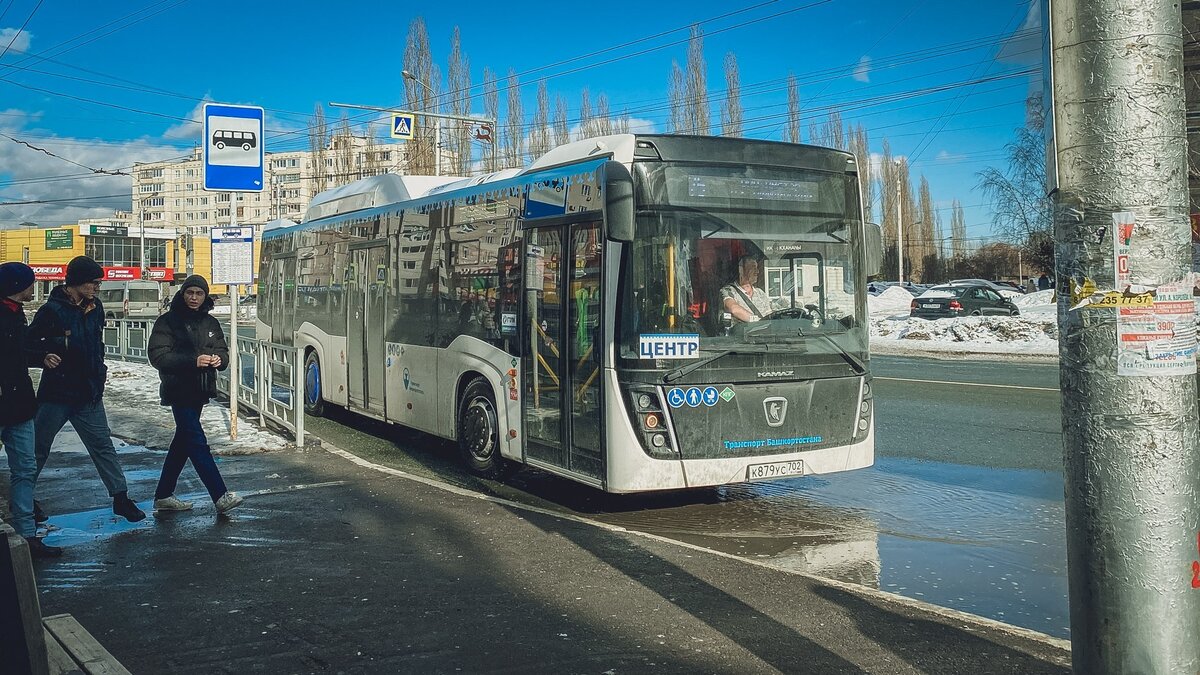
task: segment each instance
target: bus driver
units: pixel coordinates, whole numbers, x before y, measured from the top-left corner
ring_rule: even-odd
[[[759,268],[757,260],[752,256],[747,255],[739,258],[737,265],[738,278],[721,289],[720,294],[724,311],[730,314],[735,321],[745,323],[758,321],[771,312],[771,301],[764,290],[756,286],[759,278]]]

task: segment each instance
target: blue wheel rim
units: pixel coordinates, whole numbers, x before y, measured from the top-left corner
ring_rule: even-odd
[[[308,367],[305,380],[306,384],[306,400],[310,406],[316,405],[320,397],[320,379],[319,368],[316,362],[311,362]]]

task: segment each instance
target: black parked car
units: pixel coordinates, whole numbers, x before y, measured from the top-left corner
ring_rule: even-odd
[[[964,316],[997,315],[1016,316],[1020,313],[1016,305],[1001,296],[989,286],[981,285],[945,285],[932,288],[912,301],[910,317],[932,319]]]

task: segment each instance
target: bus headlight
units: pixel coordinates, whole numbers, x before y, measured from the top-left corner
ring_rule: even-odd
[[[870,429],[872,416],[873,398],[873,388],[872,388],[869,375],[864,377],[861,389],[861,395],[859,413],[853,440],[858,441],[864,440]]]
[[[660,433],[656,433],[651,436],[651,444],[656,448],[662,448],[666,445],[667,441],[665,434]]]
[[[636,394],[636,401],[637,405],[640,410],[651,410],[653,405],[653,400],[649,394],[645,393]]]

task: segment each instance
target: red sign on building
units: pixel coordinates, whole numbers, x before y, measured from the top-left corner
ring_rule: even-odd
[[[35,280],[43,280],[47,281],[56,280],[60,281],[65,280],[66,270],[66,265],[31,265],[35,275]]]
[[[141,272],[139,268],[135,267],[130,267],[120,266],[118,267],[104,267],[104,280],[109,281],[114,281],[137,280],[141,278]]]

